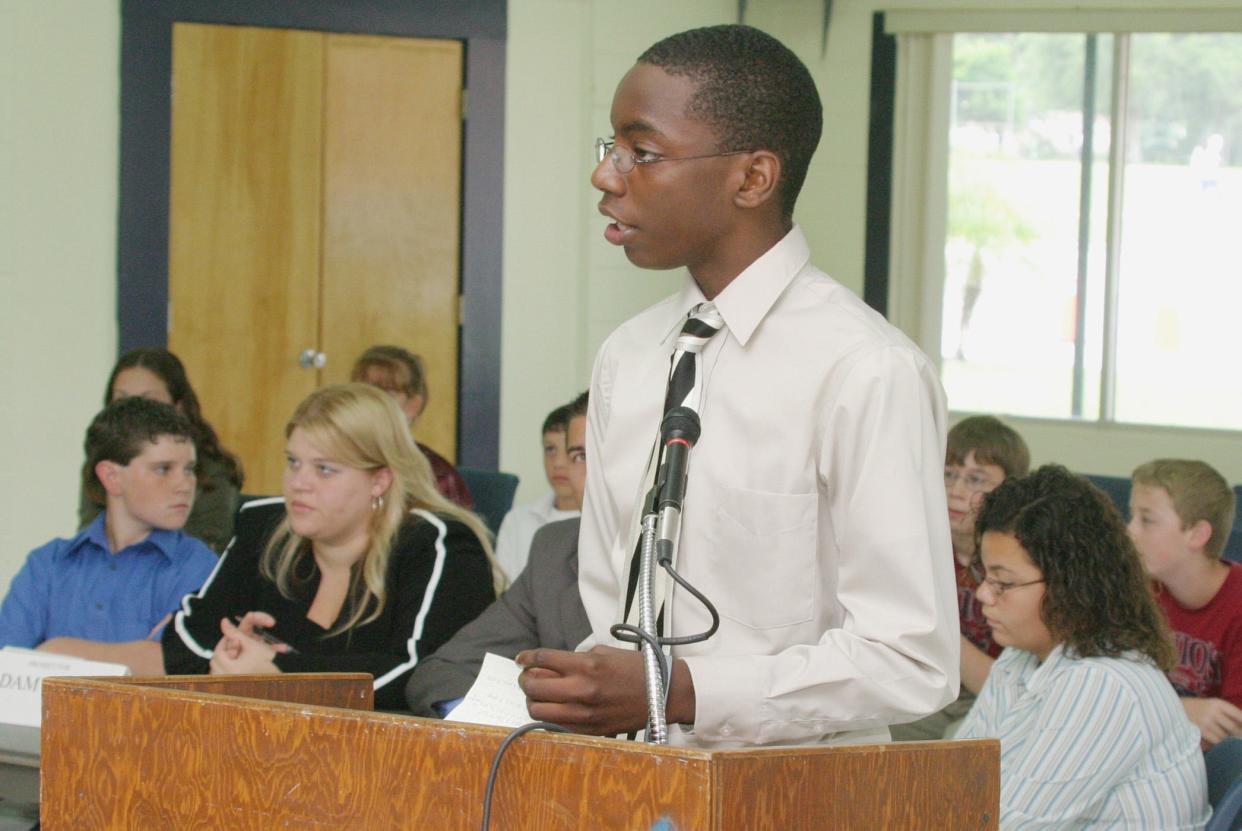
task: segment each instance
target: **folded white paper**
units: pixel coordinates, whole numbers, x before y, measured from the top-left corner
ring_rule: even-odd
[[[484,658],[481,670],[475,682],[461,703],[449,713],[445,720],[516,728],[532,721],[527,710],[526,697],[517,683],[521,669],[513,660],[488,652]]]

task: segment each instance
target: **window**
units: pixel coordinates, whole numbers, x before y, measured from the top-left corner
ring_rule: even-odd
[[[938,357],[951,409],[1032,416],[1242,430],[1242,382],[1236,369],[1242,325],[1242,33],[987,32],[938,35],[943,82],[927,90],[937,100],[923,126],[939,141],[927,141],[925,164],[942,183],[921,189],[928,216],[942,212],[921,252],[927,264],[920,301],[938,308],[939,320],[919,328],[924,348]]]

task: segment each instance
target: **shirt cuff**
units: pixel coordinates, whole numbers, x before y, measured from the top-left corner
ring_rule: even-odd
[[[433,703],[432,708],[438,715],[442,719],[447,717],[464,699],[464,697],[459,697],[454,699],[450,700]]]
[[[695,693],[695,719],[692,732],[699,741],[740,741],[758,743],[765,710],[763,672],[734,657],[696,656],[682,658],[691,676]]]

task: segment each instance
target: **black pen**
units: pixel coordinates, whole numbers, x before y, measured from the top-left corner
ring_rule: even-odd
[[[284,652],[289,653],[298,653],[297,649],[271,634],[267,628],[259,626],[253,626],[251,633],[254,637],[274,647],[285,647]],[[235,625],[240,626],[241,622],[240,618],[233,616],[232,621]]]

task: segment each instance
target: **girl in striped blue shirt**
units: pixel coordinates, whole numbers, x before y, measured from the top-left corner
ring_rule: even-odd
[[[1060,466],[1044,466],[1025,478],[1008,480],[988,496],[977,518],[979,598],[996,642],[1005,646],[957,738],[997,737],[1001,743],[1001,829],[1200,829],[1209,817],[1205,771],[1197,730],[1189,721],[1164,673],[1174,660],[1171,639],[1119,514],[1102,492]]]

